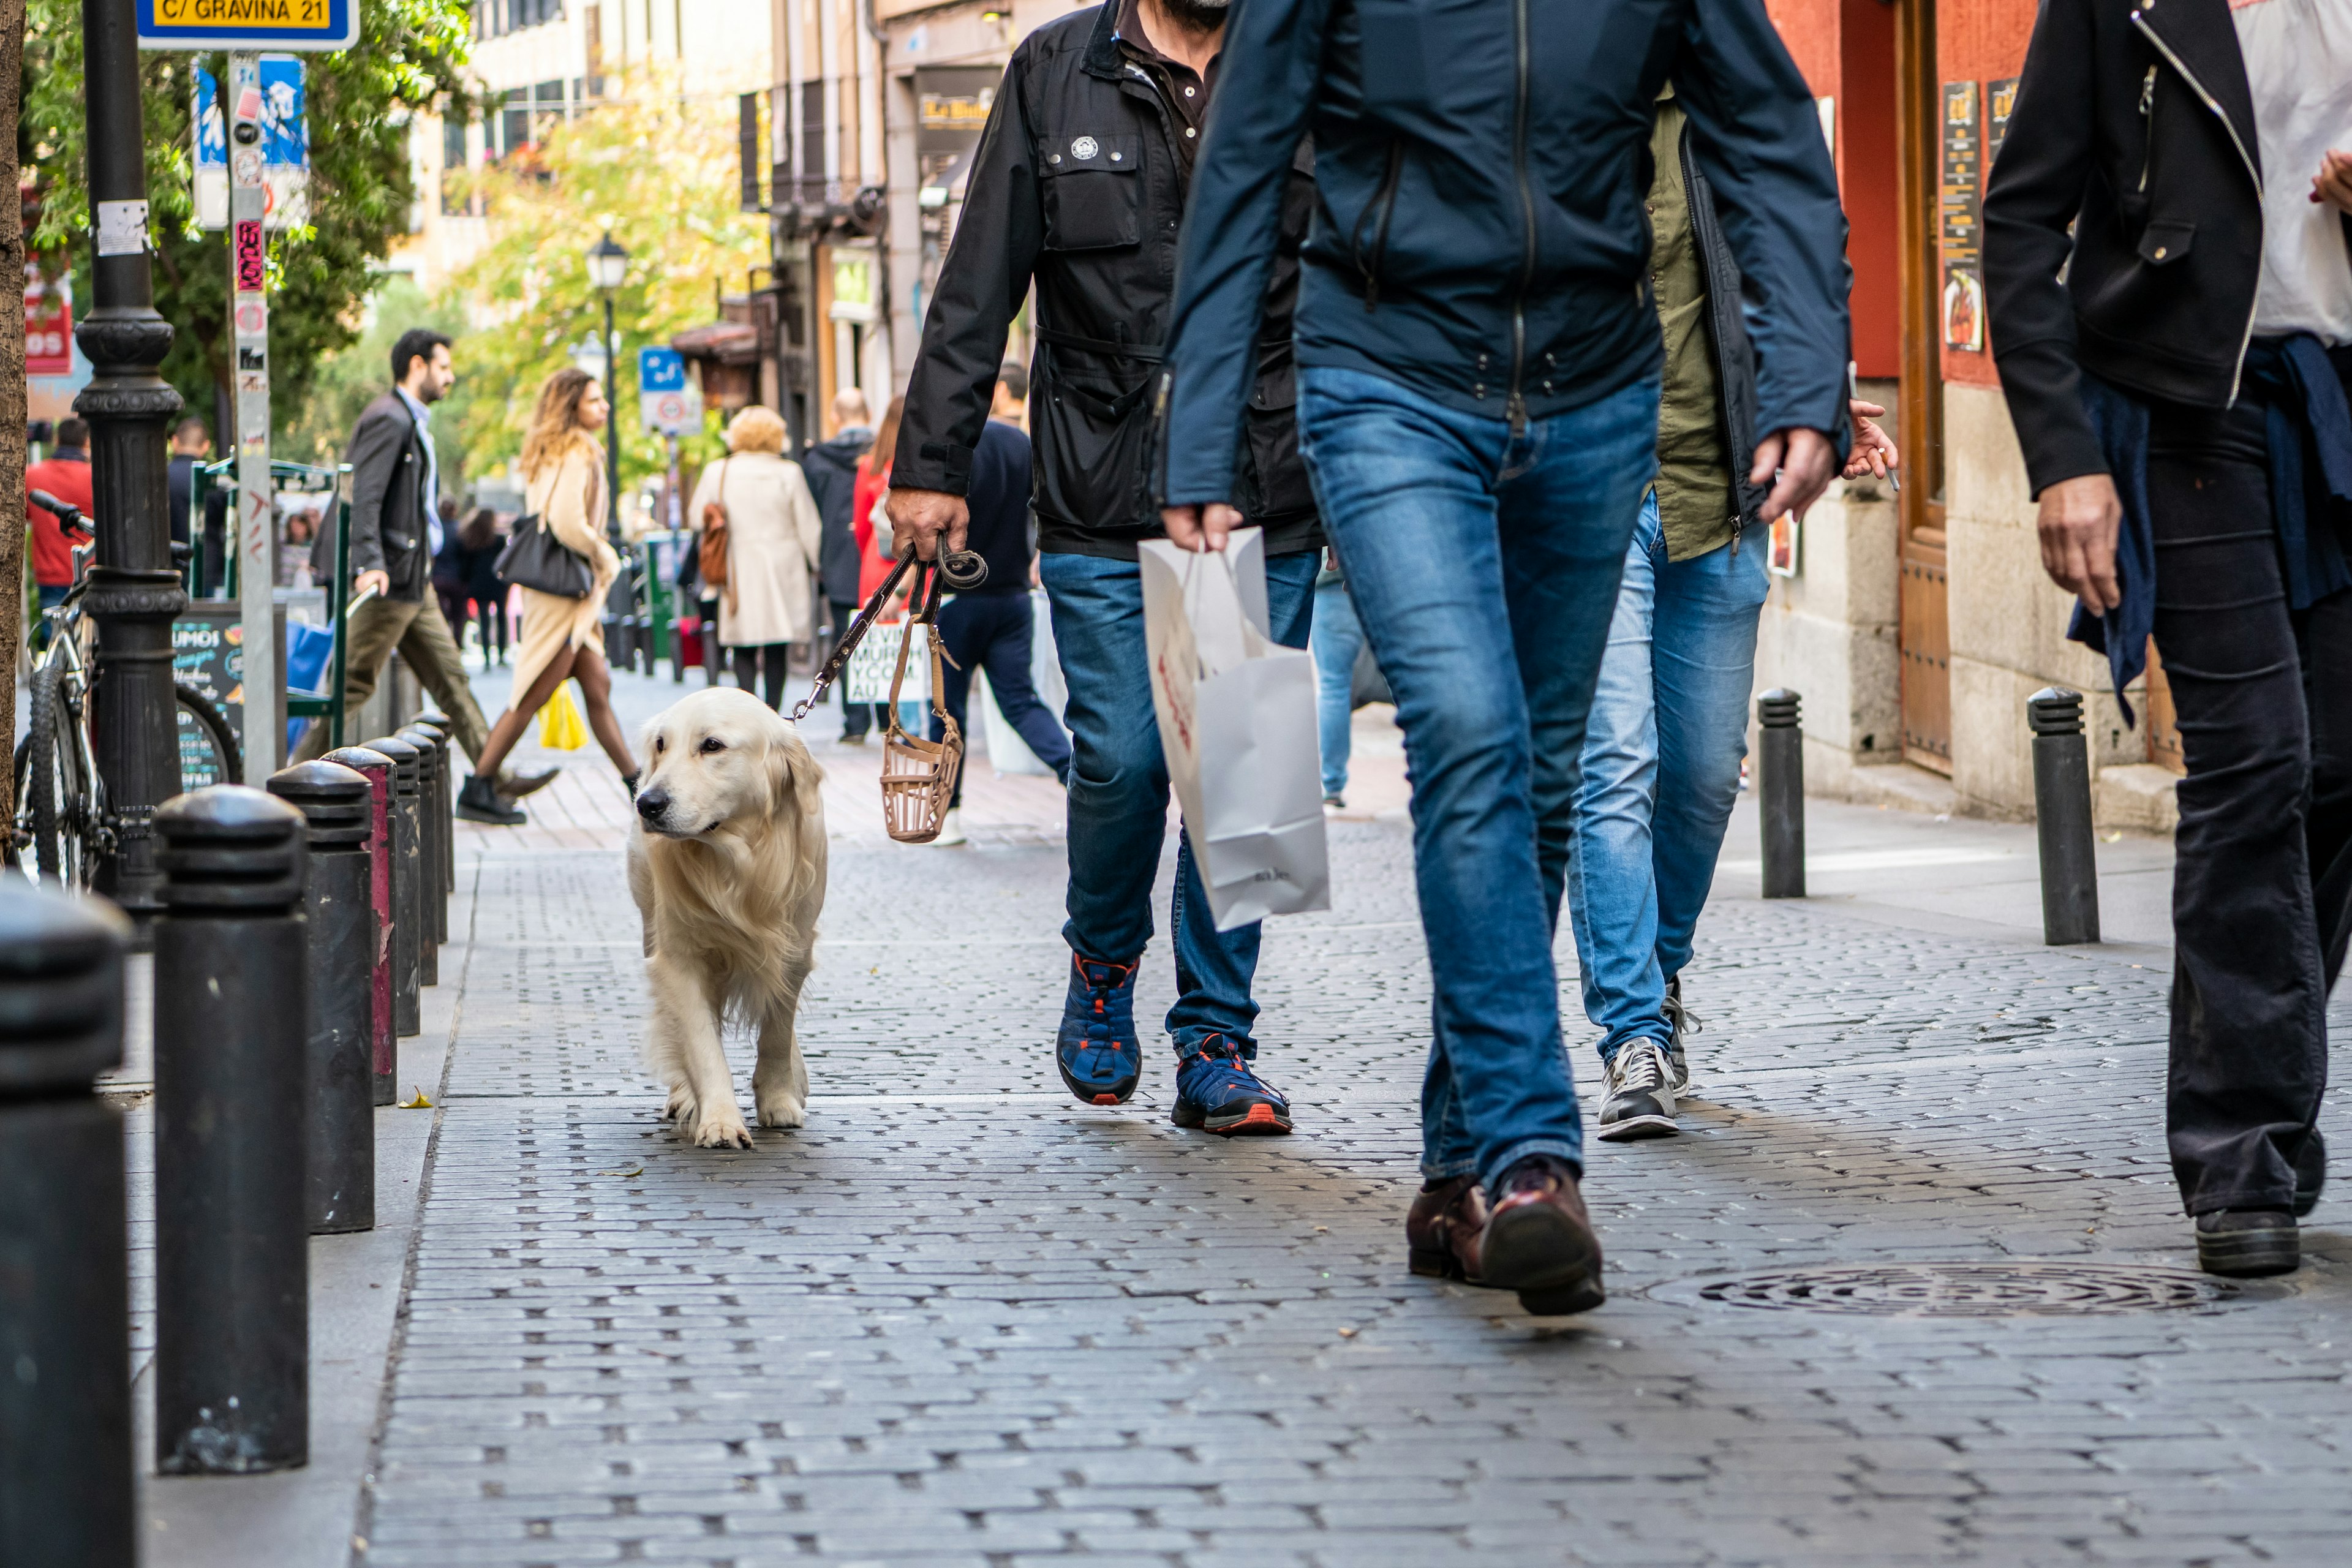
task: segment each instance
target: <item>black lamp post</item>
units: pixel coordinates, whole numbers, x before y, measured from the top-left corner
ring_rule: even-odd
[[[614,295],[625,281],[630,255],[607,231],[585,255],[589,279],[603,296],[604,355],[606,366],[606,396],[613,412],[606,440],[608,458],[608,533],[616,549],[622,540],[618,505],[619,472],[619,451],[617,381],[619,373],[614,331]]]
[[[92,214],[92,312],[76,327],[76,339],[95,372],[74,405],[90,426],[97,552],[84,604],[96,625],[94,752],[117,827],[116,851],[97,867],[96,884],[144,926],[161,909],[161,879],[150,822],[155,805],[180,791],[173,716],[171,627],[186,599],[170,557],[164,432],[183,400],[156,373],[173,342],[173,327],[152,309],[137,43],[133,0],[83,0],[89,190]]]

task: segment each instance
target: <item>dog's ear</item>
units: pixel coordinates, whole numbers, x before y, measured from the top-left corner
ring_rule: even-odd
[[[793,810],[804,820],[813,820],[820,809],[820,787],[824,772],[790,730],[771,737],[766,754],[771,814],[778,816]]]

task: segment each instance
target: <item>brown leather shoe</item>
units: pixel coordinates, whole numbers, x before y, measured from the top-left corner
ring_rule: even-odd
[[[1478,1245],[1487,1217],[1484,1191],[1474,1176],[1465,1175],[1425,1184],[1410,1208],[1406,1223],[1410,1268],[1414,1275],[1480,1283]]]
[[[1538,1153],[1517,1162],[1503,1174],[1475,1251],[1486,1286],[1516,1290],[1525,1310],[1537,1315],[1564,1315],[1586,1311],[1603,1303],[1601,1251],[1584,1206],[1574,1170],[1563,1160]]]

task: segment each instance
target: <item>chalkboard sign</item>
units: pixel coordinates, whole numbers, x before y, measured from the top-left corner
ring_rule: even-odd
[[[232,734],[242,736],[244,686],[243,631],[239,606],[232,601],[197,601],[190,604],[174,621],[173,630],[173,664],[174,683],[190,687],[211,700],[226,719]],[[184,710],[176,715],[184,787],[226,781],[207,776],[214,767],[210,746]],[[276,607],[276,646],[280,654],[279,688],[283,689],[282,655],[286,646],[285,610],[282,605]],[[258,774],[247,780],[258,784]]]

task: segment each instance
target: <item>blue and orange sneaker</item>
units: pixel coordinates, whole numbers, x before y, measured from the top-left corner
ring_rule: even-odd
[[[1221,1134],[1285,1134],[1293,1131],[1287,1099],[1256,1076],[1250,1056],[1223,1035],[1204,1037],[1192,1054],[1181,1059],[1171,1120],[1178,1127],[1201,1129]]]
[[[1138,964],[1093,960],[1073,952],[1073,972],[1056,1045],[1057,1066],[1066,1087],[1083,1103],[1106,1106],[1124,1103],[1136,1091],[1142,1066],[1142,1053],[1133,1020],[1133,991]]]

